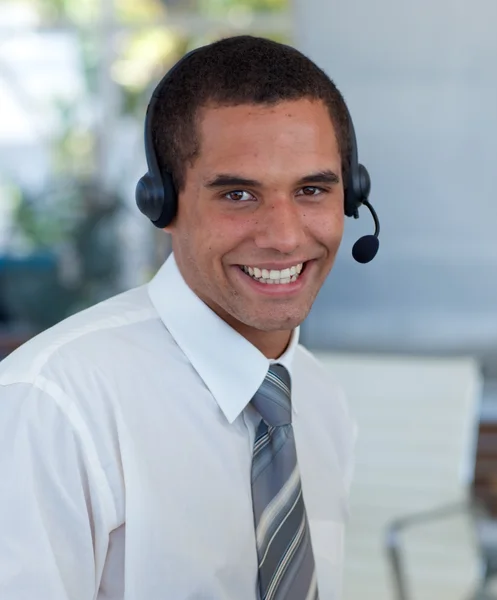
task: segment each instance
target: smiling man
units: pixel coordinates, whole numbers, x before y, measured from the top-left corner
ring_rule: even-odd
[[[147,113],[146,144],[149,173],[137,184],[138,207],[171,236],[173,251],[150,283],[110,299],[64,321],[30,341],[0,364],[0,596],[13,600],[189,600],[336,600],[340,598],[344,533],[355,431],[341,390],[298,340],[299,330],[335,260],[342,236],[350,134],[345,104],[334,84],[315,64],[293,48],[264,39],[242,36],[219,41],[187,55],[159,84]]]

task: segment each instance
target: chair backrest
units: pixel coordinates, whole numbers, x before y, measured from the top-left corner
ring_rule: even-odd
[[[471,358],[424,358],[317,353],[318,357],[344,388],[359,428],[354,479],[351,495],[351,515],[347,533],[344,585],[344,600],[362,600],[369,597],[379,600],[392,600],[395,596],[384,544],[386,527],[393,519],[466,499],[472,478],[481,384],[479,365]],[[462,599],[476,577],[477,559],[471,520],[466,514],[421,527],[405,535],[406,558],[412,600],[453,600]]]

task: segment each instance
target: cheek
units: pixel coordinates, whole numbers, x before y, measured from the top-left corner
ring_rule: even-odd
[[[208,248],[215,249],[219,252],[228,251],[232,249],[247,237],[254,228],[254,224],[252,220],[240,216],[234,217],[223,215],[217,215],[205,220],[203,227],[205,232],[204,235],[204,243]]]
[[[336,211],[325,214],[313,215],[306,219],[306,223],[308,230],[312,232],[313,237],[329,247],[333,247],[340,243],[343,234],[344,226],[344,215],[342,211]]]
[[[191,258],[196,264],[196,269],[209,277],[212,281],[216,281],[223,277],[223,257],[228,254],[237,247],[240,239],[239,234],[240,226],[237,226],[235,221],[226,223],[219,220],[210,218],[203,221],[198,228],[193,231],[189,237],[189,251]]]

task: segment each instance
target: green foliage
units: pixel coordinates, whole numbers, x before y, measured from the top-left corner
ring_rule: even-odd
[[[205,14],[210,14],[214,15],[219,14],[226,14],[226,12],[235,9],[242,9],[252,12],[278,12],[287,9],[289,0],[199,0],[199,7],[201,12]]]

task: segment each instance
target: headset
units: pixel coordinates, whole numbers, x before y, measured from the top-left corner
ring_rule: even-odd
[[[162,90],[178,67],[188,61],[189,57],[202,48],[196,48],[186,54],[169,70],[156,87],[152,94],[145,117],[144,138],[145,152],[148,171],[139,180],[136,186],[135,197],[138,208],[156,227],[163,229],[171,223],[176,215],[178,198],[171,173],[161,173],[153,143],[153,135],[152,128],[154,109]],[[347,217],[359,218],[359,209],[361,205],[366,206],[371,213],[375,226],[374,234],[361,237],[353,246],[352,253],[355,260],[360,263],[369,263],[375,256],[379,247],[379,236],[380,228],[378,216],[368,200],[371,187],[371,181],[367,169],[359,163],[356,137],[352,119],[346,107],[349,125],[350,164],[347,183],[344,196],[344,212]]]

